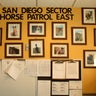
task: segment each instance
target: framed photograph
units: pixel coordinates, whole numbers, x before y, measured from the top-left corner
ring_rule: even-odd
[[[30,39],[29,42],[29,57],[44,57],[44,40],[42,39]]]
[[[6,39],[9,40],[21,40],[21,35],[22,31],[21,33],[22,26],[21,22],[7,22],[6,25],[7,23],[6,27],[7,25],[6,32]]]
[[[67,23],[65,22],[52,22],[52,39],[67,39]]]
[[[50,47],[51,47],[50,51],[51,50],[50,54],[51,52],[51,58],[68,58],[69,57],[69,53],[68,49],[69,51],[69,47],[68,43],[51,43]]]
[[[96,28],[94,28],[94,46],[96,46]]]
[[[96,68],[96,50],[85,50],[83,51],[84,59],[84,67],[87,68]]]
[[[96,24],[96,8],[82,8],[82,24],[94,24],[92,25]]]
[[[0,28],[0,47],[2,44],[2,28]]]
[[[23,58],[23,43],[5,43],[5,58]]]
[[[86,40],[87,36],[86,35],[86,27],[71,27],[72,37],[72,44],[75,45],[86,45],[87,41]]]
[[[44,22],[28,22],[28,36],[45,36],[46,34],[46,23]]]

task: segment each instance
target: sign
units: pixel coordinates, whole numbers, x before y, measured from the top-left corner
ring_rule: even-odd
[[[55,7],[48,7],[44,8],[40,7],[19,7],[21,8],[13,7],[4,7],[1,9],[0,16],[0,20],[25,20],[23,19],[32,20],[54,20],[52,19],[60,20],[73,20],[74,14],[72,12],[72,8],[59,7],[53,8]]]

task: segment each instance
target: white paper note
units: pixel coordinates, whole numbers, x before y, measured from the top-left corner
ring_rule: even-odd
[[[65,79],[65,62],[60,63],[62,62],[58,63],[54,61],[52,64],[52,78],[57,79]]]
[[[14,60],[12,59],[3,59],[2,62],[2,73],[5,73],[6,69],[8,69],[9,66],[10,68],[10,66]]]
[[[82,89],[82,81],[69,81],[69,89]]]
[[[68,95],[68,82],[52,82],[52,95]]]
[[[24,68],[24,64],[23,64],[20,62],[16,60],[14,60],[11,65],[6,71],[6,73],[14,79],[16,80],[17,78],[20,74]]]
[[[69,63],[67,63],[66,61],[66,78],[69,79],[79,79],[79,63],[78,62],[72,63],[67,62]]]
[[[71,94],[68,96],[82,96],[82,90],[70,90],[69,94]]]
[[[36,96],[50,96],[51,92],[50,94],[51,88],[50,90],[51,86],[50,88],[51,84],[51,81],[49,80],[38,80],[38,95]]]
[[[33,76],[46,76],[44,77],[49,76],[50,76],[51,72],[50,64],[50,60],[26,60],[25,69],[25,74]]]
[[[33,76],[37,76],[37,66],[38,60],[26,60],[25,68],[24,72],[25,74]]]
[[[46,76],[44,77],[49,76],[51,75],[51,65],[50,67],[51,63],[50,65],[50,60],[39,60],[37,67],[37,75],[40,76]]]

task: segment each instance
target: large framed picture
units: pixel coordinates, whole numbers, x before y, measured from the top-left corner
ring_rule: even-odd
[[[94,28],[94,46],[96,46],[96,28]]]
[[[51,58],[68,58],[69,56],[69,47],[68,43],[51,43],[50,47],[51,53],[50,51],[51,55]]]
[[[52,39],[67,39],[67,23],[65,22],[52,22]]]
[[[29,57],[44,57],[44,39],[29,39]]]
[[[82,24],[94,24],[92,25],[96,24],[96,8],[82,8]]]
[[[28,22],[28,36],[45,36],[46,34],[46,23],[44,22]]]
[[[23,43],[5,43],[5,58],[23,58]]]
[[[7,26],[6,31],[6,39],[9,40],[21,40],[21,36],[22,30],[21,32],[22,27],[22,23],[20,22],[7,22],[6,25]]]
[[[2,44],[2,28],[0,28],[0,47]]]
[[[72,36],[72,44],[75,45],[85,45],[87,43],[86,39],[87,37],[86,34],[87,36],[86,31],[86,27],[73,27],[71,28]]]
[[[83,50],[84,60],[84,67],[87,68],[96,68],[96,50]]]

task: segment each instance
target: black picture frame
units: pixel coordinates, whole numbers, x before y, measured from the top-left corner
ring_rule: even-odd
[[[42,37],[46,36],[46,22],[28,22],[28,35],[29,37],[34,36],[42,36],[40,37],[44,36]]]
[[[23,43],[5,43],[5,58],[23,58]]]
[[[87,34],[86,29],[87,31],[86,27],[71,27],[72,39],[72,45],[86,45],[87,43]]]
[[[67,43],[50,43],[50,51],[51,49],[50,53],[50,57],[53,58],[68,58],[69,56],[69,44]]]
[[[84,60],[83,59],[84,67],[85,68],[96,68],[96,50],[83,50],[83,54]]]
[[[52,22],[52,39],[57,39],[58,41],[58,39],[62,40],[66,40],[67,38],[67,22]]]
[[[93,7],[89,8],[86,7],[84,8],[85,7],[81,8],[82,16],[82,24],[85,25],[95,25],[96,23],[96,8],[91,8]]]
[[[7,22],[6,25],[6,40],[21,40],[22,28],[22,23],[20,22]]]
[[[44,57],[45,56],[44,47],[44,39],[29,39],[29,57]]]

